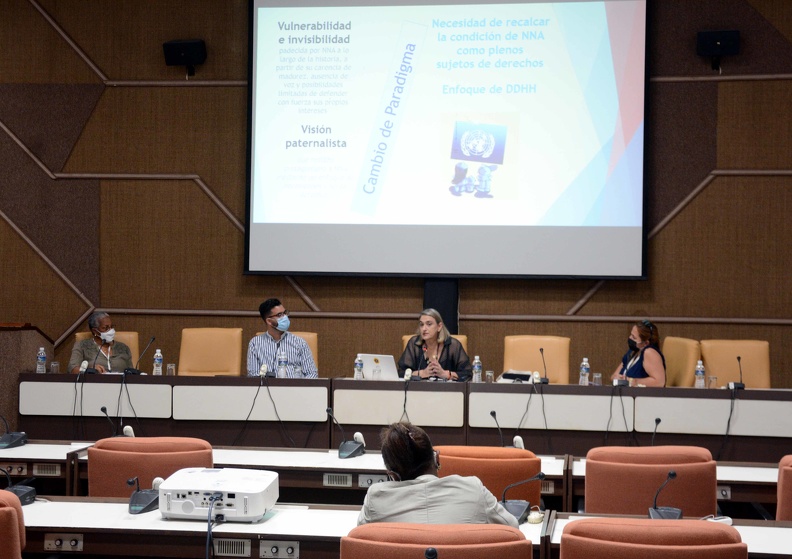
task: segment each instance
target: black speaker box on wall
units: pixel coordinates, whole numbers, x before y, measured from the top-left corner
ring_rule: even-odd
[[[206,45],[204,41],[200,39],[188,39],[186,40],[174,40],[163,43],[163,48],[166,64],[169,66],[193,66],[201,64],[205,62],[207,56]]]
[[[719,57],[739,54],[740,46],[740,32],[737,30],[729,30],[725,31],[705,31],[697,33],[697,55],[707,57]]]

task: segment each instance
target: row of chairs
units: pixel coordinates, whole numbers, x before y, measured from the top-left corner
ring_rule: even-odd
[[[739,532],[730,526],[693,520],[657,520],[622,518],[585,518],[568,523],[564,528],[560,543],[560,559],[684,559],[748,559],[747,545],[742,542]],[[373,556],[394,559],[440,558],[445,559],[479,559],[483,557],[497,557],[501,559],[525,559],[533,556],[532,544],[519,529],[497,525],[430,525],[403,523],[372,523],[357,527],[341,540],[340,559],[368,559]]]
[[[770,369],[769,342],[756,340],[695,340],[677,337],[665,337],[662,347],[666,360],[668,386],[693,387],[697,360],[702,359],[707,370],[716,375],[721,385],[739,381],[740,374],[737,356],[745,363],[743,383],[752,388],[770,388]],[[242,374],[242,328],[184,328],[182,332],[178,371],[179,375],[205,376]],[[570,338],[557,336],[513,335],[504,337],[504,370],[533,371],[544,371],[544,363],[547,363],[547,374],[551,382],[557,384],[568,384],[570,379]],[[137,362],[139,353],[138,332],[116,332],[116,338],[130,347],[133,362]],[[319,367],[318,334],[313,332],[291,332],[305,339],[312,352],[315,362]],[[454,335],[467,352],[467,335]],[[89,337],[88,331],[75,334],[77,341]],[[402,341],[405,348],[412,335],[404,335]]]
[[[586,512],[596,514],[645,515],[656,490],[672,468],[677,472],[677,479],[665,489],[660,503],[682,504],[685,516],[705,516],[717,513],[715,463],[707,449],[679,446],[656,447],[599,447],[588,452],[586,464]],[[581,557],[684,557],[697,546],[703,557],[745,557],[744,553],[734,554],[733,544],[740,543],[724,525],[694,521],[653,521],[620,518],[577,521],[564,528],[562,556],[566,559]],[[449,525],[445,527],[386,523],[357,527],[341,542],[341,559],[355,559],[374,556],[405,557],[401,552],[422,550],[429,545],[443,551],[443,557],[465,559],[495,553],[500,557],[524,557],[530,553],[530,542],[526,545],[521,532],[506,527],[460,526]],[[126,480],[133,477],[145,480],[168,476],[182,467],[213,467],[212,446],[201,439],[178,437],[104,438],[88,449],[89,495],[93,497],[127,497],[129,492]],[[477,475],[492,493],[499,497],[507,484],[530,477],[539,472],[542,461],[531,452],[523,449],[492,447],[438,446],[442,467],[439,474]],[[17,497],[10,492],[0,492],[0,539],[11,557],[20,557],[25,545],[25,532],[22,508]],[[779,462],[777,520],[792,520],[792,454]],[[540,503],[539,483],[516,486],[509,497]],[[621,490],[620,485],[629,485],[630,491]]]

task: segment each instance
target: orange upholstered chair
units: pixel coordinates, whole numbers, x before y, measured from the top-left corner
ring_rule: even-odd
[[[129,347],[132,361],[132,367],[136,364],[139,358],[139,334],[135,331],[117,331],[114,340],[121,342]],[[75,335],[75,343],[91,337],[91,332],[77,332]]]
[[[697,362],[701,357],[700,343],[696,340],[685,338],[668,336],[664,339],[662,347],[662,353],[665,358],[666,368],[666,385],[670,387],[693,387],[695,379],[695,369]]]
[[[21,559],[23,550],[26,544],[26,535],[22,507],[20,501],[16,495],[8,491],[0,490],[0,559]]]
[[[585,494],[585,509],[587,513],[604,514],[648,515],[648,509],[652,506],[657,490],[666,479],[670,470],[674,470],[678,476],[663,489],[658,499],[658,506],[669,506],[681,508],[685,517],[703,517],[717,512],[717,497],[716,464],[708,449],[690,446],[615,447],[594,447],[588,453],[586,459]]]
[[[779,467],[777,489],[777,505],[776,520],[781,521],[792,521],[792,455],[786,455],[779,461]]]
[[[477,476],[487,488],[500,501],[505,488],[510,484],[530,478],[541,471],[541,460],[531,451],[515,448],[476,446],[435,446],[441,466],[437,475],[441,477],[456,474],[462,476]],[[541,498],[541,481],[535,481],[510,489],[506,499],[520,499],[528,501],[532,505],[539,505]]]
[[[182,332],[178,369],[178,375],[199,376],[240,376],[242,372],[242,328],[184,328]]]
[[[544,365],[542,361],[542,348],[547,368],[547,376],[552,384],[569,384],[570,369],[569,362],[570,337],[527,335],[512,335],[504,337],[504,370],[529,371],[538,371],[544,376]]]
[[[690,519],[676,520],[661,520],[614,518],[586,518],[570,522],[564,527],[560,545],[560,559],[567,559],[672,559],[748,559],[747,545],[742,542],[739,532],[733,527],[717,523]]]
[[[129,478],[138,477],[141,488],[151,488],[154,477],[166,478],[181,469],[189,467],[213,467],[212,445],[202,439],[182,437],[115,437],[98,440],[94,446],[88,448],[88,475],[89,497],[128,497],[133,491],[126,483]]]
[[[724,386],[731,382],[739,382],[739,368],[743,369],[743,381],[746,388],[771,389],[769,341],[759,340],[702,340],[700,344],[702,357],[708,375],[718,376],[718,384]],[[742,359],[738,365],[737,356]]]
[[[532,557],[532,545],[519,530],[509,526],[492,524],[451,524],[371,523],[356,527],[346,536],[341,539],[340,559],[423,559],[426,549],[430,547],[437,549],[439,559],[479,559],[483,557],[491,557],[501,559],[524,559]]]

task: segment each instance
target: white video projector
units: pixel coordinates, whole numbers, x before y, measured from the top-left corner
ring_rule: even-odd
[[[226,522],[254,522],[260,520],[277,502],[279,495],[278,473],[272,471],[240,468],[185,468],[174,473],[159,486],[159,508],[163,518],[208,520],[211,495],[219,494],[214,503],[212,510],[213,521],[220,514]]]

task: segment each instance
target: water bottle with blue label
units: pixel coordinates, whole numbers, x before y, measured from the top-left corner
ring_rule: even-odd
[[[281,351],[277,355],[277,378],[287,378],[288,376],[287,372],[288,360],[285,353]]]
[[[579,372],[579,385],[587,386],[589,385],[590,371],[590,366],[587,357],[584,357],[580,365]]]
[[[483,367],[479,356],[475,356],[472,365],[472,382],[477,383],[482,383],[482,371]]]
[[[353,378],[356,380],[363,380],[363,360],[361,354],[357,354],[354,364],[354,373]]]
[[[37,353],[36,366],[36,373],[41,374],[46,373],[46,363],[47,359],[46,352],[44,347],[40,347]]]
[[[156,349],[153,359],[153,367],[152,374],[156,376],[161,376],[162,374],[163,357],[161,349]]]
[[[705,375],[706,377],[705,368],[702,360],[698,360],[695,370],[695,381],[694,388],[706,388]]]

